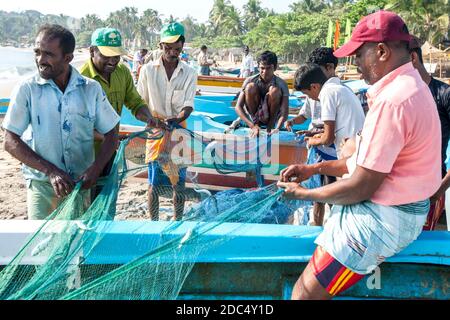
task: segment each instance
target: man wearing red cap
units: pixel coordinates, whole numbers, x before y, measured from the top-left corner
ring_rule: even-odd
[[[401,18],[392,12],[380,11],[363,18],[354,29],[351,40],[334,53],[338,58],[356,54],[356,64],[364,79],[373,86],[367,92],[369,108],[363,129],[356,139],[356,150],[351,158],[320,163],[310,166],[299,165],[293,166],[282,172],[280,186],[285,189],[288,197],[336,204],[323,231],[316,241],[318,247],[308,265],[294,287],[292,299],[329,299],[347,289],[373,271],[386,259],[400,252],[416,239],[421,232],[430,206],[429,199],[440,187],[440,147],[436,147],[435,140],[441,136],[439,119],[435,103],[429,89],[411,63],[408,45],[410,37],[407,27]],[[308,190],[301,187],[298,183],[315,173],[344,176],[340,181],[320,188]]]

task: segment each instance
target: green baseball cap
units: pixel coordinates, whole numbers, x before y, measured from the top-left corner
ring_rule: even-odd
[[[163,27],[160,33],[161,40],[159,40],[163,43],[173,43],[177,42],[180,37],[185,35],[184,34],[184,26],[177,22],[175,22],[164,26]]]
[[[94,31],[91,38],[91,46],[97,46],[102,55],[109,57],[115,56],[126,55],[127,53],[122,46],[122,38],[120,33],[117,29],[113,28],[99,28]]]

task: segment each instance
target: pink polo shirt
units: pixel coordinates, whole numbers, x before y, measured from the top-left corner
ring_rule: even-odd
[[[371,170],[388,174],[378,190],[374,194],[371,201],[382,205],[400,205],[425,200],[432,196],[438,189],[441,183],[441,135],[440,122],[435,102],[429,89],[411,63],[407,63],[388,74],[372,86],[367,93],[369,109],[361,135],[357,138],[357,152],[348,162],[349,172],[353,172],[357,165]]]

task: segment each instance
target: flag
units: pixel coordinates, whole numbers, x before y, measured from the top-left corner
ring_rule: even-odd
[[[351,36],[351,30],[352,28],[350,19],[348,19],[346,20],[345,35],[345,42],[346,44],[349,40],[350,42]]]
[[[327,34],[326,43],[326,47],[332,47],[333,37],[333,24],[331,20],[329,20],[328,32]]]
[[[340,24],[338,20],[336,22],[336,27],[334,35],[334,45],[333,47],[335,51],[337,49],[339,45],[340,31]]]

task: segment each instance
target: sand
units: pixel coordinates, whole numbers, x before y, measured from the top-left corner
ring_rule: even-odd
[[[4,150],[3,144],[4,140],[4,130],[0,130],[0,210],[0,220],[10,219],[23,220],[27,217],[26,210],[26,188],[25,181],[22,174],[19,162]]]

